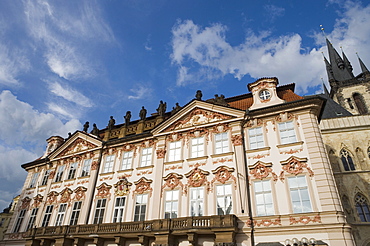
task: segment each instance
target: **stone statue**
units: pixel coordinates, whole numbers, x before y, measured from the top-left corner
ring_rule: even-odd
[[[88,121],[84,124],[83,129],[84,130],[82,131],[87,132],[89,127],[89,122]]]
[[[197,90],[196,95],[195,96],[197,100],[202,100],[202,95],[203,97],[201,90]]]
[[[146,118],[147,110],[143,107],[145,106],[142,106],[142,110],[141,108],[139,115],[140,116],[140,120],[145,120]]]
[[[131,111],[127,111],[125,117],[124,115],[125,123],[126,128],[128,125],[129,125],[131,117]]]
[[[93,127],[93,128],[91,132],[90,133],[96,136],[98,136],[99,132],[99,129],[98,129],[96,124],[94,122]]]
[[[112,129],[115,124],[115,120],[112,115],[111,117],[110,115],[110,119],[108,125],[108,130],[112,130]]]
[[[157,109],[158,114],[163,117],[164,116],[166,111],[167,105],[165,102],[164,104],[162,100],[161,100],[159,105]]]
[[[171,112],[171,114],[173,114],[180,110],[181,109],[181,105],[180,107],[179,103],[176,103],[175,108],[174,106]]]

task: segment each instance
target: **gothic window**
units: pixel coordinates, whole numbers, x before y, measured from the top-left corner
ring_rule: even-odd
[[[354,93],[353,96],[354,101],[358,110],[359,114],[367,114],[368,111],[362,97],[359,93]]]
[[[347,171],[351,171],[355,170],[355,164],[354,166],[353,160],[351,156],[347,150],[343,149],[342,149],[340,153],[341,159],[343,166],[344,170]]]
[[[357,194],[355,198],[355,202],[358,215],[362,223],[363,222],[370,222],[370,212],[368,202],[366,198],[361,194]]]

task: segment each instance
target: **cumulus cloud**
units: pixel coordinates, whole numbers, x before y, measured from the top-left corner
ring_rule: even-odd
[[[136,100],[141,99],[150,95],[151,91],[151,89],[142,85],[140,85],[136,88],[130,89],[130,91],[134,94],[128,96],[128,99],[131,99]]]
[[[72,102],[80,106],[85,107],[91,107],[93,106],[93,102],[82,94],[66,85],[61,85],[60,83],[56,82],[50,82],[49,85],[49,90],[54,94],[57,96],[61,97],[68,101]]]
[[[275,37],[269,32],[256,33],[249,31],[243,43],[233,47],[226,39],[227,27],[218,23],[205,27],[197,25],[192,20],[185,20],[177,23],[172,30],[172,49],[171,60],[178,68],[177,85],[185,85],[189,83],[200,82],[218,78],[230,74],[239,80],[247,75],[256,78],[271,76],[277,76],[282,83],[296,82],[301,91],[306,92],[309,87],[321,84],[321,77],[326,77],[325,68],[320,50],[326,50],[322,34],[317,34],[316,39],[321,35],[321,47],[308,50],[302,47],[302,37],[298,34],[293,34]],[[334,30],[329,36],[334,42],[342,44],[346,47],[367,47],[362,50],[368,50],[370,35],[370,26],[366,24],[370,21],[370,7],[363,8],[357,4],[348,3],[341,18],[337,20]],[[370,54],[365,54],[368,58]]]

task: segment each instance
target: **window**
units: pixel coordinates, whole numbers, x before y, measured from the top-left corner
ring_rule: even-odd
[[[256,214],[257,216],[261,216],[274,215],[274,211],[272,194],[271,189],[271,184],[269,180],[265,180],[261,181],[255,181],[254,183],[254,187],[256,206]]]
[[[39,173],[34,173],[31,180],[29,187],[30,188],[32,188],[36,186],[37,181]]]
[[[216,186],[217,204],[217,215],[226,215],[231,213],[232,211],[232,189],[230,184],[226,184],[228,185],[218,185]]]
[[[341,159],[343,166],[344,170],[347,171],[351,171],[355,170],[355,166],[353,162],[352,158],[348,151],[344,149],[343,148],[340,152]]]
[[[228,134],[227,132],[223,132],[225,133],[221,133],[215,134],[215,152],[216,154],[225,153],[229,151],[229,147]]]
[[[196,138],[192,138],[191,141],[191,157],[194,158],[204,156],[204,139],[203,137],[200,137]]]
[[[50,168],[49,170],[46,170],[43,177],[41,185],[46,185],[49,177],[50,172]]]
[[[26,211],[24,208],[23,210],[21,210],[18,216],[15,227],[14,228],[14,232],[19,232],[21,226],[25,215]]]
[[[61,226],[63,222],[65,213],[67,206],[67,204],[65,203],[59,205],[59,208],[56,220],[55,226]]]
[[[114,212],[113,217],[113,223],[120,222],[124,221],[123,220],[124,214],[124,209],[125,205],[126,197],[117,197],[116,200]]]
[[[354,93],[353,96],[353,98],[355,102],[359,114],[367,114],[368,112],[368,111],[362,97],[359,93]]]
[[[178,212],[178,206],[179,194],[179,190],[169,190],[165,192],[165,219],[170,218],[177,218]]]
[[[42,223],[42,227],[47,227],[49,223],[53,208],[53,205],[48,205],[46,208],[44,216]]]
[[[66,179],[73,179],[75,176],[77,166],[77,162],[73,162],[75,163],[71,163],[68,175],[68,178]]]
[[[103,172],[104,173],[108,173],[113,171],[113,168],[115,155],[109,155],[107,156],[106,157],[104,165]]]
[[[63,165],[64,166],[59,166],[58,170],[56,174],[55,182],[58,182],[62,180],[62,178],[65,166]]]
[[[72,210],[72,212],[70,220],[70,225],[77,225],[78,220],[81,208],[81,206],[82,202],[80,201],[76,201],[78,202],[74,202]]]
[[[150,147],[151,148],[146,148],[142,149],[141,164],[140,166],[142,167],[149,166],[151,165],[152,153],[152,148]]]
[[[294,126],[293,121],[290,121],[286,122],[278,123],[279,129],[281,144],[286,144],[290,143],[297,142]]]
[[[170,142],[169,149],[168,161],[176,161],[181,159],[181,141],[176,141],[174,142]]]
[[[38,210],[38,208],[33,208],[30,216],[26,230],[26,231],[32,228],[34,225],[36,218]]]
[[[105,211],[106,203],[106,199],[101,199],[97,200],[96,210],[95,211],[94,220],[93,224],[101,224],[103,221],[103,219]]]
[[[368,157],[370,158],[370,145],[367,150]]]
[[[357,194],[355,198],[355,202],[358,215],[362,223],[363,222],[370,222],[370,213],[368,203],[366,198],[361,194]]]
[[[255,127],[257,128],[252,128],[248,130],[248,134],[249,138],[250,149],[255,149],[265,147],[263,134],[262,127]]]
[[[83,166],[82,168],[81,177],[84,177],[89,175],[90,173],[90,168],[92,160],[90,159],[86,159],[88,160],[84,160]]]
[[[135,210],[134,213],[134,221],[144,221],[145,219],[145,215],[146,211],[147,201],[148,195],[146,194],[140,194],[136,196]]]
[[[204,188],[202,187],[192,187],[194,188],[190,188],[190,216],[203,216],[204,204],[203,205],[204,195]]]
[[[123,155],[122,161],[121,170],[125,170],[133,168],[132,167],[132,163],[133,151],[126,151],[128,152],[124,152]]]
[[[296,176],[292,177],[289,177],[288,180],[291,198],[291,200],[293,208],[293,212],[296,213],[312,212],[312,209],[307,185],[305,176]]]

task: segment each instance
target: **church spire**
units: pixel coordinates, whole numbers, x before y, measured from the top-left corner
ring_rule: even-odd
[[[332,66],[331,65],[328,61],[324,55],[323,54],[325,65],[326,65],[326,69],[329,82],[331,82],[335,81],[333,74]]]
[[[362,73],[369,73],[369,71],[361,59],[358,55],[357,53],[356,53],[358,57]]]
[[[350,62],[346,56],[343,50],[342,51],[342,55],[344,62],[345,66],[349,71],[352,77],[354,77],[352,72],[353,70],[353,68]]]
[[[341,81],[348,80],[354,78],[354,77],[351,70],[352,68],[349,61],[345,55],[343,56],[344,60],[343,60],[330,42],[326,37],[326,41],[328,49],[330,63],[332,71],[332,74],[335,81]],[[329,79],[330,81],[330,76]]]

